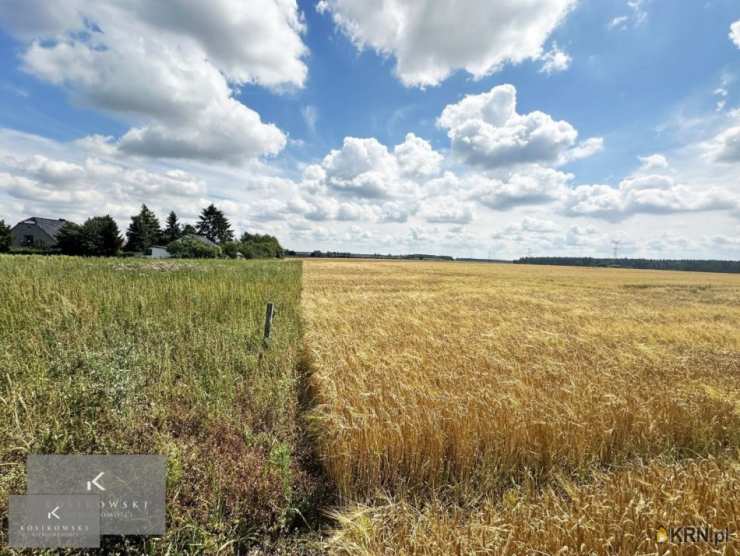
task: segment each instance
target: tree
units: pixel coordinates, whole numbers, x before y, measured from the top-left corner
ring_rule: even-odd
[[[182,229],[182,236],[191,235],[196,235],[197,231],[195,227],[194,226],[190,224],[186,224]]]
[[[171,211],[167,218],[166,227],[162,233],[162,243],[166,245],[180,238],[183,234],[183,230],[182,230],[175,211]]]
[[[126,250],[129,251],[145,252],[160,241],[162,234],[161,228],[158,220],[155,214],[143,203],[140,213],[131,217],[131,222],[126,233],[127,239]]]
[[[115,256],[120,249],[123,243],[117,224],[110,216],[106,216],[89,218],[82,226],[69,222],[65,223],[57,234],[57,246],[62,254],[74,256]]]
[[[245,258],[251,259],[256,258],[271,258],[283,256],[283,250],[277,239],[273,236],[266,234],[262,235],[258,234],[250,234],[245,232],[240,239],[239,250]]]
[[[82,227],[82,242],[85,255],[94,256],[115,256],[123,244],[123,240],[120,234],[118,226],[111,216],[107,215],[100,217],[94,217],[87,220]]]
[[[222,211],[217,208],[212,204],[205,208],[201,213],[197,228],[198,234],[202,235],[214,242],[219,244],[234,240],[234,235],[230,223]]]
[[[83,243],[83,237],[82,226],[71,222],[66,222],[59,231],[56,237],[57,246],[63,255],[80,256],[85,254],[85,249]]]
[[[0,220],[0,252],[9,252],[11,243],[11,238],[10,227],[5,224],[4,220]]]

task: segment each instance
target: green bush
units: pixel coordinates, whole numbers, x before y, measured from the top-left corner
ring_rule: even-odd
[[[283,256],[283,250],[277,239],[273,236],[265,234],[266,235],[244,233],[239,244],[239,250],[245,258],[249,259],[266,258],[279,258]]]
[[[170,243],[167,247],[168,252],[174,257],[179,258],[219,258],[221,255],[221,250],[218,246],[210,245],[195,237],[191,236],[186,236]]]
[[[229,258],[233,259],[237,258],[239,251],[240,246],[238,242],[229,241],[222,244],[221,247],[223,255]]]

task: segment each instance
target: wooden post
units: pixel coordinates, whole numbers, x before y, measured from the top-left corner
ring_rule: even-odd
[[[267,303],[265,320],[264,331],[264,342],[268,344],[271,336],[272,322],[275,312],[273,303]]]

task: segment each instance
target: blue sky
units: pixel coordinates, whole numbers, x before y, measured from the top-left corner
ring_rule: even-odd
[[[384,252],[426,251],[462,255],[514,257],[529,253],[607,254],[616,238],[628,255],[740,258],[740,27],[737,1],[677,2],[666,0],[532,0],[527,7],[498,7],[495,2],[470,1],[462,11],[453,0],[327,0],[319,2],[216,0],[203,12],[183,0],[158,3],[69,0],[61,3],[4,0],[0,24],[0,216],[11,222],[29,215],[83,218],[110,212],[122,225],[143,201],[163,215],[172,208],[188,221],[211,199],[220,203],[239,229],[275,233],[287,247]]]

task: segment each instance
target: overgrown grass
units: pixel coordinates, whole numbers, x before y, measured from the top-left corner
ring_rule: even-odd
[[[32,453],[166,454],[168,458],[168,530],[164,539],[106,540],[111,551],[231,553],[285,534],[302,521],[301,515],[311,509],[318,484],[303,468],[304,449],[298,430],[296,364],[302,337],[300,316],[301,262],[183,261],[167,262],[0,256],[0,515],[7,515],[7,495],[25,492],[25,457]],[[269,301],[277,306],[271,345],[260,358],[265,305]]]
[[[333,545],[344,551],[354,545],[359,553],[469,553],[454,537],[491,524],[489,518],[475,518],[476,512],[499,508],[508,491],[525,489],[531,507],[546,503],[536,496],[558,484],[588,485],[602,475],[643,461],[686,462],[693,458],[728,457],[735,462],[740,441],[740,278],[733,276],[622,270],[441,263],[306,261],[304,303],[308,326],[306,335],[313,362],[312,387],[316,403],[312,420],[320,457],[348,506],[345,527],[353,530]],[[552,537],[546,541],[532,533],[518,533],[518,554],[554,549],[561,534],[548,525]],[[717,506],[709,499],[695,509],[719,528],[730,513],[713,514]],[[449,542],[437,550],[424,550],[430,530],[446,527]],[[529,528],[523,513],[498,513],[511,531]],[[488,538],[471,544],[471,552],[500,551],[503,546]],[[371,507],[379,502],[384,511],[353,512],[354,503]],[[679,501],[672,502],[677,513],[689,509]],[[577,506],[568,506],[571,517],[577,522]],[[725,466],[729,483],[736,468]],[[366,543],[357,537],[368,526]],[[389,511],[386,500],[402,509]]]

